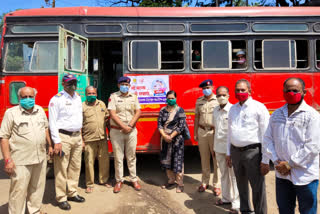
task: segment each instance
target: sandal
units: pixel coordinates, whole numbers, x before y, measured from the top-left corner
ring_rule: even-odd
[[[85,193],[92,193],[93,192],[93,188],[91,187],[87,187],[85,191]]]
[[[209,186],[210,185],[205,185],[203,184],[198,187],[198,192],[204,192]]]
[[[175,183],[167,183],[163,185],[160,187],[163,189],[171,189],[177,184]]]
[[[219,196],[221,193],[221,189],[219,188],[213,188],[214,197],[215,196]]]
[[[222,199],[220,199],[216,201],[215,204],[217,206],[219,206],[231,204],[231,202],[223,202]]]
[[[184,186],[177,186],[176,189],[176,193],[180,193],[184,192]]]

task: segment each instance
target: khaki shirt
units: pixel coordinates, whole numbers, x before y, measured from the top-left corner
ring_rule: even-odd
[[[195,114],[198,115],[199,115],[199,125],[201,125],[205,127],[212,127],[213,125],[212,116],[213,118],[213,109],[220,104],[217,102],[216,95],[214,95],[208,100],[203,96],[198,98],[196,102]]]
[[[129,124],[133,117],[135,113],[135,111],[141,108],[137,97],[135,94],[129,93],[126,96],[122,95],[120,91],[114,93],[110,95],[108,106],[108,110],[115,110],[117,115],[123,123],[128,124]],[[116,126],[118,126],[112,119],[111,120],[110,124]]]
[[[83,111],[83,122],[82,135],[85,142],[98,141],[106,138],[106,120],[109,115],[105,103],[99,100],[96,100],[95,104],[92,106],[88,105],[86,101],[82,103]]]
[[[10,149],[11,157],[15,164],[16,165],[28,165],[41,163],[46,157],[46,130],[48,127],[48,123],[46,115],[41,106],[35,105],[32,113],[29,113],[19,106],[12,107],[6,111],[1,125],[0,134],[0,138],[9,139],[9,145]]]

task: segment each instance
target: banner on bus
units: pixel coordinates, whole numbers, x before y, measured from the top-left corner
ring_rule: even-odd
[[[128,76],[131,80],[131,85],[130,92],[136,94],[138,97],[140,104],[162,104],[166,103],[166,95],[169,90],[169,76],[167,75],[147,75],[143,76]]]

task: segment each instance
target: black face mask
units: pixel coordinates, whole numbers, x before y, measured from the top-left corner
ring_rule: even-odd
[[[67,84],[65,87],[65,88],[68,92],[72,92],[76,91],[77,87],[77,83],[73,83],[71,84]]]

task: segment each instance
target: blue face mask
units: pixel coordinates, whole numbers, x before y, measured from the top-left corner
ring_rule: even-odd
[[[27,110],[32,109],[30,108],[34,107],[35,103],[35,99],[33,98],[22,98],[24,99],[20,99],[20,103],[21,107],[22,107]]]
[[[120,92],[125,93],[127,93],[129,91],[129,87],[125,85],[120,85]]]
[[[206,96],[210,96],[212,93],[212,89],[203,89],[203,94]]]

